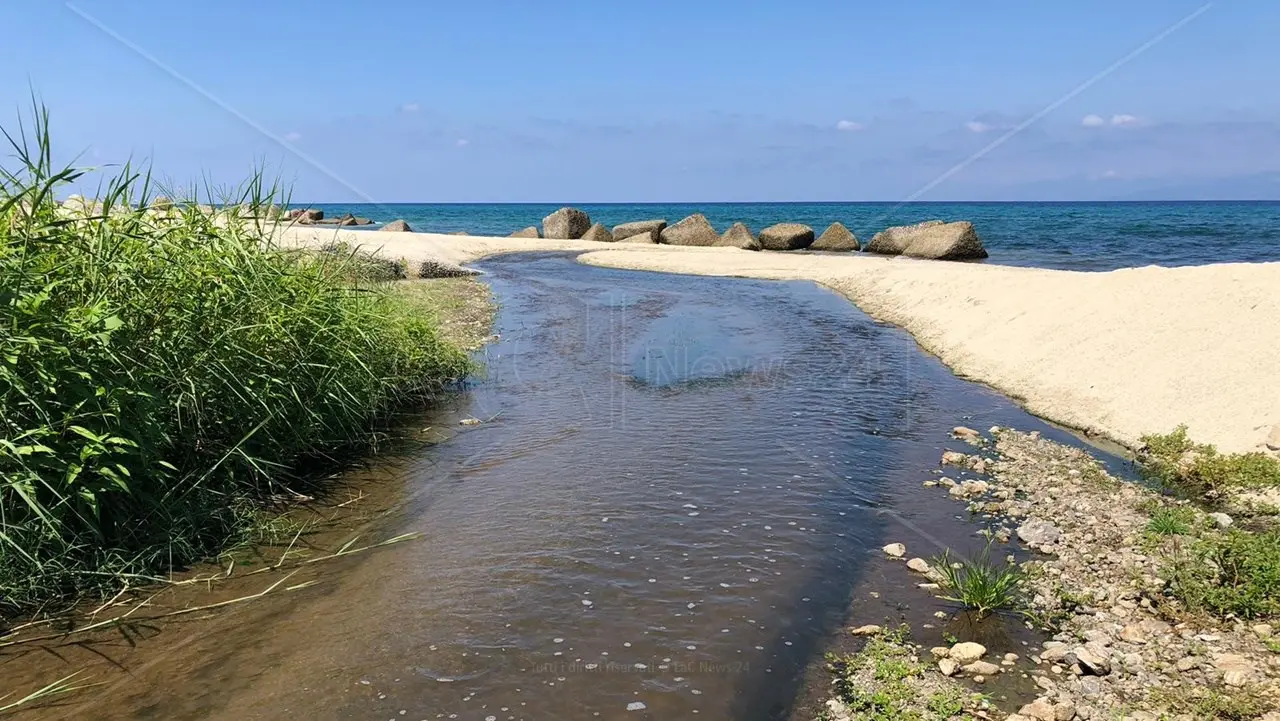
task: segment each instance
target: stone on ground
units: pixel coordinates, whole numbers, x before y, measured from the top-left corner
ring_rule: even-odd
[[[832,251],[857,251],[862,247],[855,235],[839,222],[834,222],[809,246],[811,250]]]
[[[543,237],[550,239],[579,239],[591,228],[591,221],[588,214],[578,209],[570,207],[564,207],[547,216],[543,220]]]
[[[614,242],[614,237],[610,231],[601,223],[594,223],[581,238],[583,240],[601,242]]]
[[[748,227],[742,223],[738,222],[732,225],[720,238],[714,245],[721,247],[731,247],[749,250],[761,250],[762,246],[752,234]]]
[[[782,251],[802,249],[810,246],[814,241],[814,232],[812,228],[806,225],[794,223],[780,223],[761,230],[759,236],[759,242],[764,250]]]
[[[530,226],[512,233],[507,237],[520,238],[539,238],[540,234],[538,228],[535,226]]]
[[[613,228],[612,233],[615,240],[620,242],[638,235],[648,235],[647,239],[631,241],[635,242],[650,242],[655,243],[659,242],[661,233],[667,226],[667,221],[663,219],[655,220],[635,221],[618,225]]]
[[[411,227],[404,219],[396,219],[385,224],[379,229],[380,231],[397,232],[413,232]]]
[[[671,245],[692,246],[714,246],[720,240],[720,236],[711,225],[703,214],[694,214],[673,225],[667,227],[661,231],[661,242]]]

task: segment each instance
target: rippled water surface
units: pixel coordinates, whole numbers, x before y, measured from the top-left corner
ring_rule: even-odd
[[[282,600],[258,602],[204,627],[163,631],[139,651],[119,647],[118,658],[135,678],[113,684],[94,705],[97,717],[256,719],[775,719],[789,716],[804,673],[845,618],[852,595],[870,582],[915,588],[905,568],[882,562],[880,546],[902,540],[919,556],[978,544],[960,506],[920,482],[933,474],[951,426],[1001,424],[1056,433],[985,388],[958,380],[897,329],[877,324],[839,297],[810,284],[676,276],[585,267],[564,256],[511,256],[483,263],[500,303],[499,342],[487,348],[488,373],[450,410],[428,421],[455,427],[462,416],[486,420],[394,467],[403,495],[391,531],[420,531],[423,539],[382,549]]]

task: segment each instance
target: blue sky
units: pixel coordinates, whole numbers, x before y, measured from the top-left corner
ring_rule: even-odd
[[[859,2],[853,0],[577,2],[550,0],[536,2],[157,2],[8,0],[0,10],[0,25],[10,30],[0,48],[0,118],[8,126],[28,104],[29,87],[49,106],[61,155],[97,165],[144,158],[172,182],[234,183],[263,161],[293,185],[295,199],[314,201],[553,201],[900,200],[927,188],[921,200],[1194,197],[1280,197],[1280,43],[1280,3],[1254,0],[1155,0],[1048,2],[1022,0]],[[1065,95],[1198,10],[1205,11],[1063,103]],[[975,154],[1056,102],[1055,108],[974,161]],[[146,55],[203,88],[216,102],[169,74]]]

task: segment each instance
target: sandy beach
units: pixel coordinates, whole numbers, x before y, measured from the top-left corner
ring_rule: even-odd
[[[464,263],[501,253],[555,250],[587,251],[579,260],[598,266],[689,274],[814,281],[843,294],[871,316],[907,329],[922,347],[941,358],[958,375],[993,386],[1041,417],[1135,448],[1142,434],[1166,432],[1185,422],[1192,437],[1230,451],[1259,450],[1280,420],[1280,269],[1280,263],[1232,264],[1173,268],[1147,267],[1094,273],[852,255],[783,254],[723,249],[410,233],[370,232],[292,227],[279,233],[284,244],[311,245],[339,240],[411,260],[438,258]]]

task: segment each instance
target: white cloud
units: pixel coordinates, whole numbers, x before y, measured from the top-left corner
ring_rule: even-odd
[[[467,139],[458,139],[455,143],[457,147],[463,147],[467,146],[471,142]]]
[[[417,113],[420,109],[420,105],[417,103],[406,103],[401,105],[399,109],[401,112],[408,113]]]
[[[1133,115],[1127,114],[1115,114],[1111,119],[1111,125],[1116,126],[1130,126],[1139,123],[1139,118]]]
[[[837,130],[849,132],[859,131],[866,128],[863,124],[848,120],[843,120],[843,119],[837,122],[836,127]]]
[[[965,124],[965,126],[968,130],[975,133],[985,133],[996,129],[996,126],[991,124],[979,121],[970,121]]]
[[[1107,179],[1113,178],[1117,177],[1117,173],[1114,169],[1109,169],[1102,173],[1101,177]]]
[[[284,140],[292,143],[297,141],[301,139],[302,135],[298,132],[294,131],[290,131],[283,136]]]
[[[1082,120],[1082,125],[1086,127],[1099,127],[1105,125],[1106,123],[1105,119],[1098,115],[1094,114],[1088,114]]]

